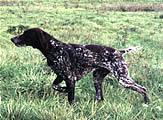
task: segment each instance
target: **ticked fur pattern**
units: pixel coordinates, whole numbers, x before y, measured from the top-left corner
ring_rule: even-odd
[[[113,48],[106,46],[96,45],[90,44],[86,45],[74,44],[70,44],[62,42],[56,39],[55,38],[44,31],[38,28],[33,28],[27,30],[21,35],[15,37],[11,39],[15,44],[17,46],[31,46],[40,50],[44,55],[47,59],[47,63],[56,74],[57,76],[52,85],[54,89],[59,91],[68,93],[68,100],[70,104],[73,104],[74,102],[75,87],[75,83],[90,72],[93,72],[93,76],[94,84],[96,92],[96,100],[99,101],[104,99],[102,91],[102,86],[103,80],[108,73],[111,73],[117,78],[121,85],[125,87],[138,92],[144,96],[144,98],[145,102],[149,103],[150,101],[148,97],[146,88],[143,87],[134,82],[130,77],[127,65],[123,57],[123,55],[131,51],[141,49],[141,47],[132,47],[125,50],[117,50]],[[65,88],[58,85],[64,80],[66,84]]]

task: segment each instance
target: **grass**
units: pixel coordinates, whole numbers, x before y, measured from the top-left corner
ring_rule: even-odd
[[[163,30],[162,17],[163,13],[160,11],[163,4],[160,0],[119,0],[118,3],[113,0],[106,1],[104,0],[77,0],[73,1],[59,0],[51,0],[47,1],[43,0],[20,0],[9,1],[1,0],[0,3],[0,72],[0,119],[5,120],[73,120],[129,120],[161,120],[163,117],[162,111],[163,107],[163,83],[162,79],[163,73],[163,66],[162,62],[163,56]],[[47,65],[43,55],[37,50],[30,47],[24,47],[20,48],[16,47],[11,43],[10,38],[20,33],[24,30],[33,27],[39,27],[52,35],[56,38],[67,43],[92,44],[90,43],[109,46],[119,49],[124,49],[130,46],[144,46],[143,50],[137,51],[124,56],[128,64],[131,77],[138,83],[146,87],[151,100],[151,104],[145,106],[142,96],[135,92],[126,89],[119,85],[118,81],[111,75],[108,75],[105,79],[103,86],[105,100],[96,105],[94,100],[95,94],[92,78],[92,72],[81,80],[77,82],[75,95],[76,103],[74,107],[70,106],[67,101],[67,95],[53,90],[51,85],[56,76]],[[139,11],[135,12],[128,10],[124,13],[122,9],[116,9],[120,6],[127,8],[126,6],[153,6],[159,4],[160,8],[151,12]],[[112,9],[107,9],[112,5]]]

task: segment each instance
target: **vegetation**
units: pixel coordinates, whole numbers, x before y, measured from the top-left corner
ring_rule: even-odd
[[[0,119],[3,120],[161,120],[163,116],[162,108],[163,110],[163,82],[162,78],[163,74],[163,39],[163,13],[160,11],[163,10],[163,2],[160,0],[118,0],[118,3],[113,0],[44,0],[1,0],[0,3],[0,72]],[[37,50],[30,47],[25,47],[17,48],[10,40],[10,38],[21,33],[22,33],[26,28],[39,27],[52,35],[59,40],[69,43],[90,44],[96,44],[110,46],[119,49],[124,49],[131,46],[144,46],[142,50],[125,55],[125,58],[128,64],[131,77],[138,83],[146,87],[152,103],[148,105],[144,104],[142,96],[137,93],[124,88],[120,86],[117,80],[112,75],[108,75],[105,79],[103,86],[105,100],[97,104],[94,102],[95,91],[92,79],[92,72],[81,80],[77,82],[75,95],[76,103],[74,107],[68,104],[66,94],[55,91],[52,89],[51,85],[56,76],[47,65],[43,55]],[[149,8],[147,10],[143,8]]]

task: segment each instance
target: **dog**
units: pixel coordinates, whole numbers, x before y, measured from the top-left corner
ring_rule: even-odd
[[[111,73],[117,78],[121,85],[132,90],[136,91],[142,95],[143,95],[145,103],[150,103],[150,100],[147,94],[147,92],[146,88],[139,85],[135,82],[133,81],[129,75],[129,73],[127,65],[123,57],[123,55],[134,50],[138,50],[142,48],[140,47],[132,47],[125,50],[117,50],[113,48],[105,46],[96,45],[90,44],[85,45],[75,44],[68,44],[60,41],[56,39],[52,36],[39,28],[30,28],[32,29],[27,29],[24,33],[15,37],[11,38],[11,40],[15,45],[19,47],[22,46],[32,46],[32,47],[40,50],[45,57],[46,57],[48,66],[50,66],[52,70],[56,73],[57,77],[54,81],[52,85],[53,89],[61,92],[65,92],[68,93],[68,100],[70,104],[74,104],[75,84],[75,83],[90,72],[93,72],[93,79],[96,92],[96,96],[95,99],[96,101],[100,101],[104,99],[102,91],[102,86],[103,80],[108,73]],[[64,80],[66,84],[65,88],[58,85]]]

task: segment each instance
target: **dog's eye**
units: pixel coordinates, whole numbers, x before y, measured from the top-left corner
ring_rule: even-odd
[[[21,35],[20,34],[19,39],[22,39],[24,37]]]

